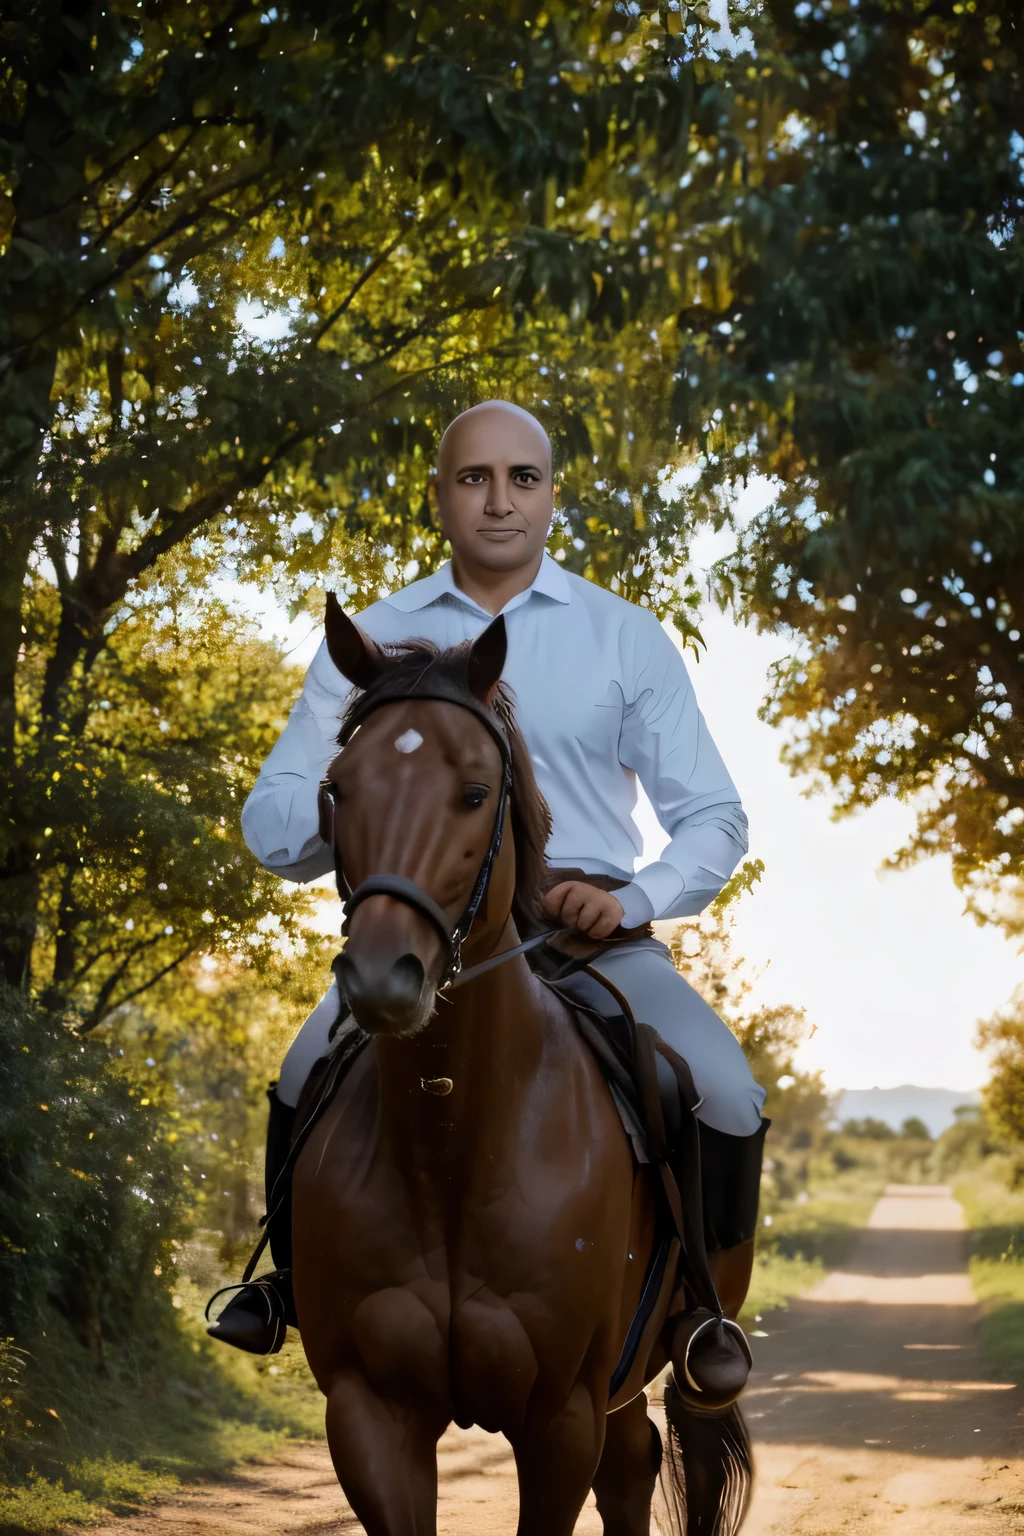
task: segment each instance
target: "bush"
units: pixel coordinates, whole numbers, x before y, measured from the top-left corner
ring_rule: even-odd
[[[135,1083],[115,1048],[98,1041],[81,1039],[61,1021],[5,987],[0,990],[0,1336],[18,1338],[44,1327],[52,1311],[66,1320],[76,1338],[100,1359],[106,1345],[172,1321],[169,1281],[171,1244],[187,1225],[187,1197],[161,1112]]]

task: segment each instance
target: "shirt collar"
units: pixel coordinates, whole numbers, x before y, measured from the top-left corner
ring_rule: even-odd
[[[431,575],[413,582],[383,599],[394,608],[407,612],[418,611],[446,597],[456,600],[476,610],[479,606],[455,585],[452,573],[451,561],[447,561]],[[506,605],[505,611],[526,602],[535,592],[564,604],[571,602],[571,589],[565,572],[549,554],[545,551],[534,583]]]

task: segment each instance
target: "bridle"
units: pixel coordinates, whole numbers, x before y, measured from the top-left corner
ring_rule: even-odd
[[[346,936],[353,913],[371,896],[385,895],[403,902],[431,924],[444,946],[445,962],[438,990],[452,989],[484,971],[546,941],[556,930],[547,931],[464,972],[461,960],[462,945],[481,907],[501,845],[512,791],[512,757],[508,733],[498,715],[442,675],[425,670],[413,684],[403,677],[400,687],[372,689],[350,710],[338,738],[339,749],[344,747],[367,718],[383,705],[408,699],[434,699],[458,705],[473,714],[487,728],[501,755],[502,777],[490,841],[465,908],[454,926],[440,905],[414,881],[403,876],[385,873],[369,876],[353,890],[342,867],[335,831],[336,805],[333,782],[326,778],[319,784],[318,799],[321,837],[332,850],[339,894],[344,897],[342,935]]]

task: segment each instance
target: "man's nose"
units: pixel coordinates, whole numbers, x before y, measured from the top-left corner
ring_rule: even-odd
[[[485,511],[492,516],[503,517],[509,515],[515,511],[510,485],[499,478],[495,478],[492,482],[490,495],[485,506]]]

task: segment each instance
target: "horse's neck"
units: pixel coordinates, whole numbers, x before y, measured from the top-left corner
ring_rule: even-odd
[[[443,1155],[446,1160],[470,1150],[483,1136],[494,1137],[517,1115],[540,1068],[542,1057],[559,1013],[543,984],[538,983],[521,956],[447,995],[441,994],[432,1023],[414,1040],[377,1039],[375,1050],[378,1070],[382,1129],[416,1156]],[[519,940],[510,924],[501,948],[513,947]]]

